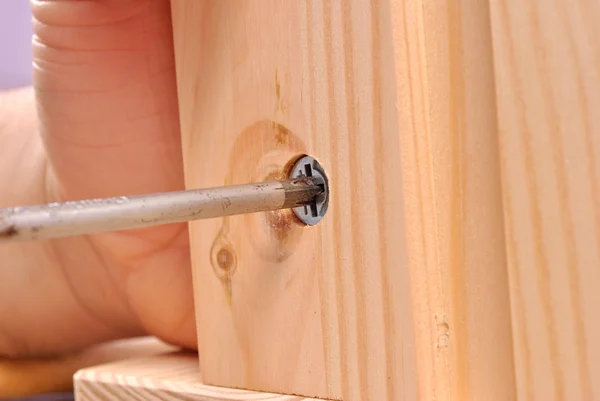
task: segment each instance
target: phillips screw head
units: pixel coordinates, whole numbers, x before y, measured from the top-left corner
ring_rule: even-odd
[[[329,185],[327,176],[324,169],[317,160],[310,156],[303,156],[295,163],[290,173],[290,178],[308,177],[312,177],[315,183],[323,186],[323,192],[316,197],[313,201],[303,206],[293,208],[293,211],[300,220],[310,226],[313,226],[322,220],[328,209],[329,195]]]

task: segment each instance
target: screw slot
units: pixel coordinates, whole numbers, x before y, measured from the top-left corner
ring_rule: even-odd
[[[306,224],[311,226],[317,224],[323,217],[328,210],[329,193],[328,180],[324,170],[320,163],[311,156],[303,156],[294,165],[290,173],[290,178],[307,177],[312,177],[315,182],[324,188],[324,192],[317,196],[313,202],[309,204],[292,209],[297,217]]]

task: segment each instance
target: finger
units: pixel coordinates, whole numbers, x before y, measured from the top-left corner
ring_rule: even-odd
[[[169,2],[165,0],[44,1],[36,0],[31,2],[34,19],[34,77],[42,135],[50,158],[50,164],[65,197],[74,199],[132,194],[182,189],[183,181]]]
[[[59,187],[63,200],[138,194],[183,189],[183,181],[170,10],[169,0],[34,0],[32,6],[34,21],[34,84],[37,95],[41,133],[49,156],[50,169]],[[125,295],[128,304],[147,331],[173,342],[193,346],[195,342],[193,311],[193,299],[190,275],[188,237],[185,223],[140,231],[93,235],[94,250]],[[104,299],[91,291],[80,290],[90,286],[89,273],[79,267],[80,260],[71,256],[72,242],[67,239],[60,242],[64,255],[63,264],[70,266],[70,279],[79,283],[76,290],[88,305],[102,304]]]

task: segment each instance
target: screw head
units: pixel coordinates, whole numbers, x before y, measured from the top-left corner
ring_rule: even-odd
[[[308,177],[312,177],[315,182],[319,185],[323,185],[324,191],[315,198],[313,203],[292,209],[296,215],[300,220],[308,225],[313,226],[322,220],[328,209],[329,193],[328,179],[324,169],[317,160],[310,156],[302,156],[294,165],[290,173],[290,178]]]

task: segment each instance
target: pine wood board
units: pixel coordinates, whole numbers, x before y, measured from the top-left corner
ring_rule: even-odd
[[[197,354],[193,353],[176,352],[146,357],[129,359],[114,363],[107,364],[81,370],[74,376],[75,386],[75,396],[77,401],[132,400],[157,400],[216,401],[303,401],[318,400],[295,396],[253,392],[245,390],[215,387],[204,385],[201,380]]]
[[[331,197],[327,218],[313,228],[304,227],[287,211],[204,221],[190,224],[201,371],[206,382],[212,384],[349,401],[354,400],[403,400],[417,397],[409,280],[405,259],[397,127],[394,104],[392,57],[391,31],[388,2],[340,1],[245,1],[235,2],[179,0],[172,3],[185,172],[187,188],[225,185],[284,177],[290,161],[307,152],[323,164],[330,179]]]
[[[289,162],[305,152],[314,156],[325,166],[330,178],[332,199],[327,217],[315,228],[302,228],[286,211],[191,224],[192,253],[201,363],[205,381],[211,384],[345,400],[483,399],[512,400],[515,391],[499,168],[489,11],[485,2],[471,0],[423,2],[414,0],[334,1],[243,1],[230,4],[214,1],[174,0],[172,4],[186,184],[189,188],[246,182],[284,176]]]
[[[421,1],[392,1],[392,21],[395,49],[393,54],[396,71],[396,104],[402,172],[408,266],[411,277],[419,400],[514,400],[515,385],[510,307],[504,235],[491,27],[488,1],[475,0]]]
[[[596,311],[600,303],[600,161],[600,23],[600,3],[594,0],[537,2],[533,1],[506,0],[491,2],[494,53],[507,243],[515,348],[515,370],[519,400],[547,401],[572,400],[591,400],[600,398],[600,328]]]

